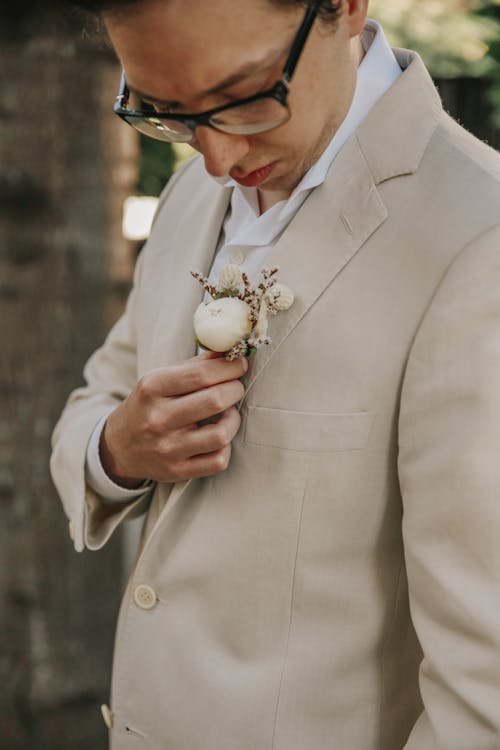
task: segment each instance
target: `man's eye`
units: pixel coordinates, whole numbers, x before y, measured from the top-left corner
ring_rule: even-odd
[[[152,113],[171,113],[171,107],[168,107],[167,105],[156,102],[155,103],[149,102],[143,102],[143,110],[148,111]]]
[[[239,93],[225,93],[229,103],[235,102],[255,96],[265,91],[269,87],[265,86],[259,86],[246,87],[243,91],[243,89],[237,92]]]
[[[159,103],[155,105],[157,111],[166,114],[177,114],[185,112],[185,108],[179,105],[171,104],[163,104]]]
[[[241,100],[246,99],[258,92],[254,92],[253,90],[250,92],[244,92],[237,94],[239,95],[233,94],[226,94],[225,98],[227,99],[227,103],[236,103]]]
[[[152,115],[156,113],[173,113],[173,108],[167,105],[160,102],[154,102],[150,101],[137,97],[131,97],[129,105],[130,107]]]
[[[262,93],[270,88],[275,80],[266,72],[264,75],[254,76],[252,81],[245,81],[234,87],[234,89],[225,92],[224,94],[228,101],[228,103],[252,97]]]
[[[154,113],[160,111],[156,106],[149,102],[147,102],[143,100],[141,100],[139,105],[139,109],[142,111],[153,114]]]

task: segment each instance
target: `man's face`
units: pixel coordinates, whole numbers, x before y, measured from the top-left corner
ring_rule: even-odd
[[[266,0],[142,0],[116,12],[108,11],[104,18],[111,40],[124,67],[129,87],[162,111],[195,113],[236,101],[268,89],[279,79],[304,12],[301,6],[276,7]],[[259,190],[289,193],[322,152],[346,115],[354,91],[356,70],[359,59],[359,41],[356,36],[363,26],[367,2],[344,0],[342,17],[335,29],[316,19],[290,85],[289,105],[293,116],[287,123],[271,131],[249,136],[225,134],[204,126],[197,128],[193,147],[203,154],[207,171],[214,176],[230,176],[244,184],[258,185]]]

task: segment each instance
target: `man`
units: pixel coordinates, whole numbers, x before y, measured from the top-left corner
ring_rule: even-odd
[[[498,534],[500,518],[500,156],[459,127],[447,114],[417,53],[389,49],[380,26],[366,19],[368,1],[121,0],[98,6],[125,72],[116,111],[135,127],[164,140],[188,140],[202,154],[175,175],[163,193],[151,237],[139,260],[126,312],[85,367],[87,385],[72,394],[53,436],[52,473],[71,523],[76,550],[100,548],[124,519],[146,513],[140,548],[124,597],[117,627],[111,705],[103,707],[113,750],[140,748],[187,750],[488,750],[500,747],[500,569]],[[229,361],[210,353],[196,355],[191,318],[204,293],[188,273],[196,268],[213,278],[231,261],[255,277],[262,266],[280,265],[280,279],[296,293],[293,306],[270,321],[271,344],[252,357]]]

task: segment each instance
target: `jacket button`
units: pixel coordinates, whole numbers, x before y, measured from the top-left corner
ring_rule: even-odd
[[[108,729],[112,729],[113,725],[113,715],[108,705],[104,704],[101,707],[101,711],[104,721],[104,722]]]
[[[150,586],[145,584],[141,584],[136,587],[134,593],[133,597],[135,602],[140,608],[148,610],[151,609],[155,606],[157,601],[157,597],[155,592]]]

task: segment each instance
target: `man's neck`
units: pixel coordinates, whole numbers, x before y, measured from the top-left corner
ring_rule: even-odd
[[[287,200],[293,192],[292,190],[270,191],[266,191],[257,189],[258,202],[260,215],[261,215],[281,201]],[[358,61],[357,63],[358,67],[366,54],[359,35],[356,40]],[[334,133],[330,136],[333,137]]]
[[[281,201],[286,200],[290,197],[292,190],[272,191],[257,190],[258,196],[259,212],[261,215]]]

